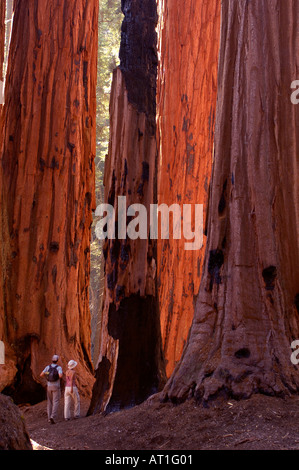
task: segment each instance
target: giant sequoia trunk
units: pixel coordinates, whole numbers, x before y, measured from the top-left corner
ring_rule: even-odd
[[[0,0],[0,81],[4,82],[3,81],[3,66],[4,62],[5,44],[5,10],[6,12],[5,4],[5,0]]]
[[[158,199],[159,204],[165,203],[170,207],[174,202],[183,208],[183,204],[203,204],[205,217],[211,172],[213,148],[217,83],[217,72],[220,32],[220,0],[196,0],[198,1],[160,0],[160,39],[159,43],[160,55],[157,105],[159,150]],[[194,314],[194,308],[202,272],[204,249],[190,251],[184,250],[185,239],[174,240],[171,236],[169,240],[158,240],[158,282],[161,325],[167,375],[171,374],[182,353]]]
[[[3,278],[4,274],[3,270],[4,262],[3,258],[4,258],[3,252],[5,236],[4,234],[5,220],[2,209],[3,208],[2,199],[2,193],[0,189],[0,332],[3,330],[4,308],[3,285]],[[4,61],[5,39],[5,0],[0,0],[0,80],[3,81],[3,65]],[[2,176],[0,170],[0,188],[2,187]],[[0,103],[0,113],[2,110],[2,106]],[[0,340],[2,340],[1,336]]]
[[[189,341],[179,365],[165,389],[164,396],[177,401],[193,395],[206,401],[222,392],[237,398],[249,397],[252,393],[283,394],[298,391],[299,373],[290,360],[292,340],[299,338],[299,245],[299,188],[298,181],[299,109],[290,102],[290,87],[298,72],[299,10],[298,2],[287,0],[226,0],[222,5],[222,27],[219,66],[218,98],[215,137],[215,157],[211,185],[211,199],[209,204],[207,245],[202,279]]]
[[[0,165],[0,340],[4,341],[5,311],[5,306],[4,287],[6,276],[5,267],[7,264],[7,259],[9,248],[9,242],[6,207],[3,200],[3,193],[2,189],[3,185],[2,171]],[[6,6],[6,0],[1,0],[0,5],[0,80],[4,82],[4,75],[3,70],[5,54],[5,46],[6,30],[5,26]],[[6,354],[5,364],[0,365],[1,372],[0,373],[0,392],[8,384],[12,382],[17,372],[15,361],[9,354]],[[0,103],[0,113],[2,114],[3,107]],[[9,346],[6,343],[6,353]]]
[[[89,255],[91,212],[95,205],[94,198],[95,112],[98,0],[57,0],[34,2],[27,0],[16,0],[15,12],[2,117],[1,169],[3,178],[2,195],[8,222],[9,245],[4,276],[5,280],[4,291],[5,304],[0,335],[4,339],[12,361],[17,365],[18,373],[13,387],[16,399],[31,401],[40,397],[40,390],[36,382],[42,369],[49,361],[54,352],[60,355],[64,367],[69,359],[77,359],[81,392],[92,385],[90,353],[90,322],[88,289],[89,281]]]
[[[103,250],[105,258],[105,288],[101,329],[100,354],[96,372],[96,381],[89,413],[107,410],[113,410],[134,405],[142,401],[158,389],[164,377],[156,286],[156,250],[155,241],[149,239],[149,223],[146,229],[146,239],[132,240],[127,236],[122,239],[118,235],[118,229],[121,224],[118,212],[120,205],[119,196],[125,197],[125,212],[131,204],[138,203],[143,205],[150,215],[150,205],[156,201],[156,189],[157,155],[155,131],[156,85],[156,74],[157,64],[155,27],[157,21],[156,4],[155,0],[124,0],[121,5],[125,16],[122,27],[122,36],[120,54],[120,67],[114,71],[110,105],[110,140],[109,153],[105,167],[105,202],[113,205],[116,212],[116,239],[106,239]],[[131,221],[132,217],[124,215],[125,228]]]

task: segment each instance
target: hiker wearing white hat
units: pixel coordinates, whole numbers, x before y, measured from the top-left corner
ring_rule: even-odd
[[[70,360],[68,364],[68,369],[73,369],[77,366],[77,362],[73,360]]]
[[[74,370],[77,365],[77,362],[71,359],[68,363],[68,369],[66,373],[66,382],[64,400],[64,417],[67,422],[71,417],[71,407],[72,401],[74,404],[74,417],[79,419],[80,415],[80,398],[77,386],[76,385],[76,374]]]
[[[47,408],[48,420],[51,424],[55,424],[57,418],[57,414],[58,410],[61,393],[60,384],[60,379],[62,378],[63,374],[62,368],[58,364],[59,356],[55,354],[52,358],[52,363],[45,368],[40,375],[41,377],[45,376],[47,380]]]

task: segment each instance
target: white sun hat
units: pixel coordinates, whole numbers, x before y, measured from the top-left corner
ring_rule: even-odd
[[[68,368],[71,369],[75,368],[77,366],[77,362],[73,360],[70,360],[68,363]]]

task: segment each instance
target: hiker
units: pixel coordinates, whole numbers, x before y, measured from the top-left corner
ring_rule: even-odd
[[[80,417],[80,398],[77,386],[76,385],[76,374],[74,370],[77,365],[77,362],[71,359],[68,363],[68,369],[66,373],[65,395],[64,408],[64,417],[66,421],[70,420],[71,416],[71,409],[70,411],[72,400],[74,404],[74,417],[75,419]]]
[[[51,424],[55,424],[57,418],[57,414],[58,410],[61,393],[60,384],[60,379],[62,378],[63,374],[62,368],[58,364],[59,356],[55,354],[52,358],[52,364],[47,366],[40,374],[41,377],[45,376],[47,380],[47,406],[48,420]]]

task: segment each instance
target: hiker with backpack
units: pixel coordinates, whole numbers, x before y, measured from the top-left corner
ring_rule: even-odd
[[[52,358],[52,363],[43,370],[40,375],[41,377],[45,376],[47,380],[47,406],[48,420],[51,424],[55,424],[57,418],[57,414],[58,410],[61,393],[60,382],[61,377],[62,379],[63,373],[62,368],[58,364],[59,356],[55,354]]]

